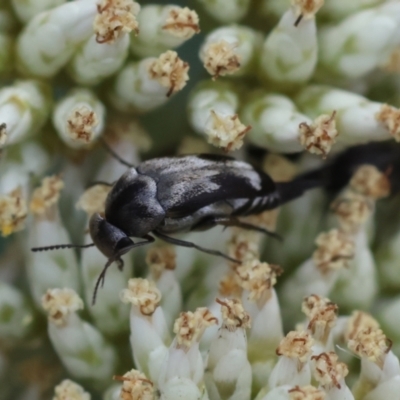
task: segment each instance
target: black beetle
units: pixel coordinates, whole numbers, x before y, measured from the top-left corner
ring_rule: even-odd
[[[264,172],[253,167],[248,163],[226,156],[204,154],[152,159],[144,162],[135,168],[131,166],[114,184],[106,200],[104,217],[97,213],[91,217],[89,227],[93,243],[88,245],[57,245],[32,249],[32,251],[40,251],[64,248],[96,246],[108,259],[106,264],[96,283],[93,298],[94,303],[99,283],[103,284],[107,268],[116,260],[120,269],[124,266],[121,256],[134,248],[153,242],[155,237],[175,245],[194,248],[207,253],[224,257],[232,261],[237,261],[218,251],[203,248],[195,244],[174,238],[168,235],[182,232],[207,230],[217,225],[240,227],[278,236],[260,227],[240,221],[237,217],[257,214],[277,207],[301,195],[305,190],[318,186],[320,182],[314,179],[308,179],[306,174],[297,178],[290,182],[276,183]],[[134,243],[131,237],[141,238],[146,240]]]

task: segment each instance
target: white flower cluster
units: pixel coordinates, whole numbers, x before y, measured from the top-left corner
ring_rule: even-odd
[[[2,398],[23,399],[87,400],[100,397],[106,400],[379,400],[400,398],[400,222],[397,198],[400,186],[400,0],[202,0],[160,4],[130,0],[0,0],[0,385]],[[151,244],[146,254],[140,249],[123,255],[102,280],[105,258],[89,236],[88,224],[92,214],[104,214],[108,193],[127,167],[151,156],[200,153],[233,154],[238,158],[253,162],[281,186],[313,168],[325,187],[308,192],[294,202],[261,214],[240,218],[241,228],[256,225],[284,239],[282,244],[255,231],[237,228],[185,234],[185,240],[224,252],[237,262],[231,262],[186,248]],[[101,287],[95,305],[91,306],[99,282]],[[55,251],[31,252],[37,246]]]

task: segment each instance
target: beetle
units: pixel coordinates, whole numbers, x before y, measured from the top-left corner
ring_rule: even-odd
[[[245,162],[226,156],[206,154],[156,158],[146,161],[134,167],[118,158],[122,162],[130,167],[114,184],[106,199],[104,216],[96,213],[90,217],[89,228],[93,243],[86,245],[57,245],[30,249],[38,251],[77,247],[81,248],[96,246],[108,259],[96,283],[93,296],[93,305],[99,285],[103,285],[107,269],[113,262],[117,262],[119,269],[124,268],[121,256],[134,248],[154,242],[156,237],[171,244],[194,248],[207,253],[223,257],[234,262],[240,262],[216,250],[205,249],[193,243],[171,237],[173,234],[192,231],[203,231],[218,225],[240,227],[278,236],[260,227],[239,220],[238,217],[258,214],[264,211],[273,209],[303,194],[303,192],[319,185],[319,180],[307,179],[306,175],[297,178],[290,182],[275,183],[269,175]],[[135,243],[130,237],[145,239]]]

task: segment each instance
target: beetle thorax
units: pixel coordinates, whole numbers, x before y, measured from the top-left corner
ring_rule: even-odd
[[[156,228],[164,219],[165,213],[157,198],[157,186],[155,181],[149,176],[138,174],[133,169],[128,171],[118,180],[109,194],[106,201],[105,217],[107,221],[125,232],[127,236],[142,237]]]

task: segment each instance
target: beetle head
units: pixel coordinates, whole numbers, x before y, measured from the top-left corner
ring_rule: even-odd
[[[93,305],[95,302],[96,296],[99,285],[103,285],[105,276],[107,269],[114,261],[118,263],[118,267],[121,271],[123,267],[123,261],[120,257],[136,246],[134,242],[120,229],[106,221],[100,214],[96,213],[90,218],[89,225],[90,234],[94,243],[92,243],[85,245],[63,244],[54,245],[43,247],[37,247],[30,249],[34,252],[70,248],[85,248],[95,246],[108,258],[108,260],[95,285],[93,297]]]
[[[127,253],[134,245],[133,241],[121,230],[108,222],[99,214],[95,212],[90,219],[89,226],[90,234],[95,245],[109,260],[110,264],[114,261],[123,262],[120,258],[123,254]]]
[[[107,269],[115,260],[118,264],[118,268],[122,270],[124,264],[121,256],[126,253],[134,247],[134,242],[121,230],[108,222],[99,214],[95,212],[90,219],[89,226],[90,234],[95,245],[108,259],[108,260],[103,269],[96,282],[93,295],[92,304],[95,303],[98,287],[103,286]]]

